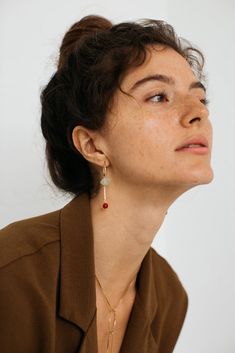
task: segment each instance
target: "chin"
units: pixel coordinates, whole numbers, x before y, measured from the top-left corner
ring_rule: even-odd
[[[199,185],[208,184],[212,182],[214,178],[214,174],[212,168],[208,168],[206,171],[205,169],[203,170],[201,169],[192,173],[192,170],[189,176],[187,182],[185,179],[185,182],[192,185],[193,186]]]

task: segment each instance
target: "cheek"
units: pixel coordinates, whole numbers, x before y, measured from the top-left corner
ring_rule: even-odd
[[[113,163],[115,168],[123,168],[130,172],[135,173],[141,172],[141,170],[145,173],[151,172],[152,169],[156,171],[156,168],[163,170],[172,156],[170,152],[172,149],[172,137],[169,131],[169,126],[163,124],[155,119],[141,120],[136,119],[136,123],[132,120],[122,126],[120,130],[116,130],[114,135],[112,137],[111,146],[111,160]]]
[[[133,178],[133,176],[138,179],[137,174],[142,180],[143,175],[152,175],[158,171],[162,173],[169,168],[169,164],[172,164],[172,149],[174,144],[173,140],[174,128],[170,122],[169,116],[165,112],[157,115],[155,111],[140,109],[140,106],[134,102],[121,102],[122,104],[118,108],[118,115],[112,120],[113,126],[109,133],[107,143],[108,141],[109,156],[114,172],[120,174]]]
[[[137,155],[140,156],[141,162],[143,167],[151,176],[156,177],[156,171],[159,177],[164,176],[169,170],[169,166],[172,165],[172,160],[173,156],[172,151],[172,134],[171,134],[168,126],[159,122],[156,122],[156,120],[148,120],[144,125],[141,131],[139,144],[137,146]]]

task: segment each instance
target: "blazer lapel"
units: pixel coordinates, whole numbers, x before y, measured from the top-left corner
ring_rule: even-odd
[[[88,329],[85,333],[81,345],[78,350],[77,353],[98,353],[97,331],[97,325],[96,318],[96,314],[95,314]]]
[[[158,305],[157,296],[154,280],[154,270],[152,262],[152,250],[150,247],[143,260],[137,277],[136,286],[137,287],[135,301],[130,316],[126,332],[121,347],[121,353],[134,353],[138,352],[145,353],[154,353],[158,352],[158,345],[152,333],[151,324],[156,314]]]

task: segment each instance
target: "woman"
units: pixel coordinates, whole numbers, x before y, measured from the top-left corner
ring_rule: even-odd
[[[188,296],[180,280],[168,262],[150,246],[163,221],[170,205],[182,194],[194,186],[211,182],[214,176],[210,164],[212,140],[212,128],[208,116],[206,89],[200,80],[203,76],[203,54],[178,37],[171,26],[163,21],[145,20],[115,25],[105,18],[93,15],[84,17],[70,28],[63,38],[57,70],[43,90],[41,96],[42,109],[41,122],[42,132],[46,142],[46,153],[50,174],[56,186],[74,196],[72,200],[60,210],[10,224],[0,231],[0,310],[1,314],[0,343],[2,352],[81,353],[169,353],[173,351],[183,325],[188,305]]]

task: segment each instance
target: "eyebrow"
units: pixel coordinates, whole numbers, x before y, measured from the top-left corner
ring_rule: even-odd
[[[138,87],[150,81],[160,81],[168,84],[173,85],[175,84],[175,80],[171,77],[165,75],[159,74],[154,74],[156,75],[151,75],[143,78],[134,83],[134,84],[129,91],[129,93],[132,92]],[[204,85],[199,81],[195,81],[190,84],[189,89],[200,88],[204,90],[205,93],[206,91],[206,89]]]

